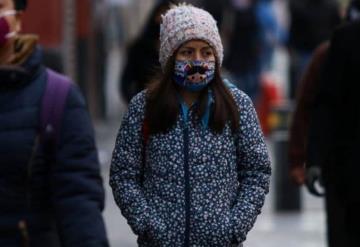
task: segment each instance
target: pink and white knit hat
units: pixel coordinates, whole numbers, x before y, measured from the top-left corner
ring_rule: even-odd
[[[214,50],[217,60],[219,66],[221,66],[223,59],[223,48],[216,22],[212,16],[205,10],[190,5],[180,4],[167,11],[165,15],[162,16],[162,23],[160,27],[160,46],[159,59],[162,69],[164,70],[169,59],[180,46],[187,41],[197,39],[206,41]]]

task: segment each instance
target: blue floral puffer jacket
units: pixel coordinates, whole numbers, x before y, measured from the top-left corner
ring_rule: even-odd
[[[110,183],[116,201],[128,223],[138,238],[139,246],[193,246],[202,247],[217,246],[226,247],[244,241],[248,232],[253,226],[257,216],[261,211],[268,190],[271,171],[269,158],[254,108],[248,96],[236,88],[230,88],[239,109],[240,119],[240,127],[236,133],[232,133],[228,124],[222,134],[215,134],[197,122],[192,120],[193,116],[191,109],[186,122],[180,113],[177,123],[168,133],[152,135],[148,139],[145,152],[146,162],[143,166],[143,139],[142,128],[144,119],[145,101],[145,90],[132,99],[119,131],[112,159],[110,178]]]

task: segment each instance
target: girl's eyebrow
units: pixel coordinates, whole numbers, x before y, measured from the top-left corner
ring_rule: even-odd
[[[180,49],[192,49],[192,50],[196,49],[196,48],[188,46],[185,46]],[[209,49],[210,48],[211,50],[211,46],[205,46],[200,48],[201,50],[205,49]]]
[[[181,49],[195,49],[192,47],[184,46],[186,47],[182,47]]]

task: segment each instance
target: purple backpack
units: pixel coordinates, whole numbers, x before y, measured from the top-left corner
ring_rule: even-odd
[[[47,81],[45,91],[42,100],[40,111],[40,139],[42,143],[50,144],[54,148],[59,140],[59,136],[61,128],[62,120],[66,102],[67,96],[72,83],[70,79],[67,77],[57,73],[51,69],[47,69]]]

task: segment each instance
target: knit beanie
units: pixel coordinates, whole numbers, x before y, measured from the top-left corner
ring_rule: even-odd
[[[159,59],[163,72],[169,59],[178,48],[184,43],[191,40],[202,40],[208,43],[214,50],[219,67],[221,66],[223,59],[223,48],[222,43],[216,23],[213,17],[205,10],[186,4],[181,4],[175,6],[166,12],[166,14],[162,16],[162,22],[160,28],[160,46]]]

